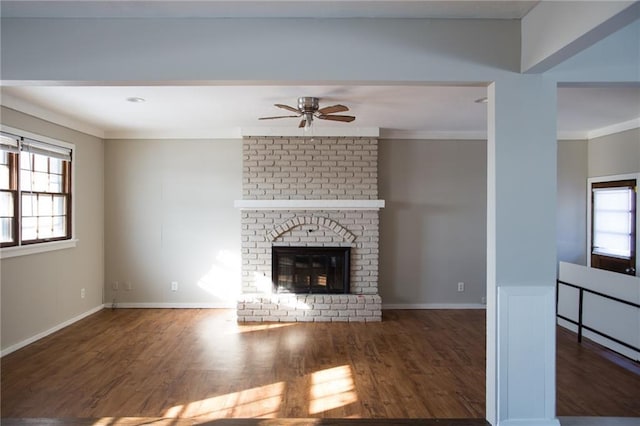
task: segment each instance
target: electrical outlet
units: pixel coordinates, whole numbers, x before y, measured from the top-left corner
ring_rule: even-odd
[[[176,281],[172,281],[171,284],[171,291],[178,291],[178,282]]]
[[[464,292],[464,282],[458,282],[458,292]]]
[[[132,285],[130,281],[127,281],[123,284],[125,284],[125,287],[127,291],[131,291],[132,289]]]
[[[486,305],[486,297],[482,297],[481,299],[481,303],[484,305]]]
[[[80,294],[81,299],[84,299],[85,297],[85,288],[82,288]]]
[[[117,291],[119,287],[119,282],[117,281],[113,281],[112,285],[112,289],[115,291]]]

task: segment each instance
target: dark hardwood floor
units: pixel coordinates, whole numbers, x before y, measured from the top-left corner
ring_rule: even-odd
[[[232,310],[135,310],[119,309],[102,311],[1,359],[1,424],[35,424],[116,425],[143,424],[274,425],[266,420],[232,420],[238,418],[278,418],[277,424],[334,425],[336,419],[370,418],[352,424],[421,424],[439,426],[483,426],[485,390],[485,311],[455,310],[409,311],[385,311],[382,324],[329,324],[325,323],[238,325]],[[587,345],[578,345],[570,333],[558,333],[558,414],[566,416],[640,416],[640,374],[632,368],[636,363],[614,363]],[[400,418],[433,420],[399,421]]]

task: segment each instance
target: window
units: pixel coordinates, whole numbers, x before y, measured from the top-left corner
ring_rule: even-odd
[[[0,133],[0,233],[0,245],[3,247],[17,244],[18,236],[18,231],[17,220],[18,216],[17,189],[17,163],[19,142],[20,138],[9,134]]]
[[[17,246],[71,239],[71,162],[72,148],[1,132],[0,137],[0,195],[2,199],[0,211],[1,228],[0,243],[3,247]]]
[[[636,211],[636,179],[600,182],[592,182],[591,187],[592,196],[591,203],[592,207],[591,238],[591,266],[598,268],[635,275]]]

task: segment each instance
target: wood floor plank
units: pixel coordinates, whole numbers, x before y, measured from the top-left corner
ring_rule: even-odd
[[[354,418],[385,419],[484,418],[485,378],[485,317],[483,311],[385,311],[382,323],[237,324],[232,310],[159,310],[111,309],[102,311],[1,359],[1,423],[31,418],[64,419],[172,419],[176,422],[206,422],[239,417],[307,419]],[[572,334],[558,332],[558,415],[640,416],[640,373],[622,362],[614,363],[588,346],[577,344]]]

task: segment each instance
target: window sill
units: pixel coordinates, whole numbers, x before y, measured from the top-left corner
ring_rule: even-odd
[[[12,247],[8,247],[0,249],[0,259],[3,259],[47,252],[72,248],[76,247],[78,239],[70,239],[72,240],[67,240],[27,245]]]

